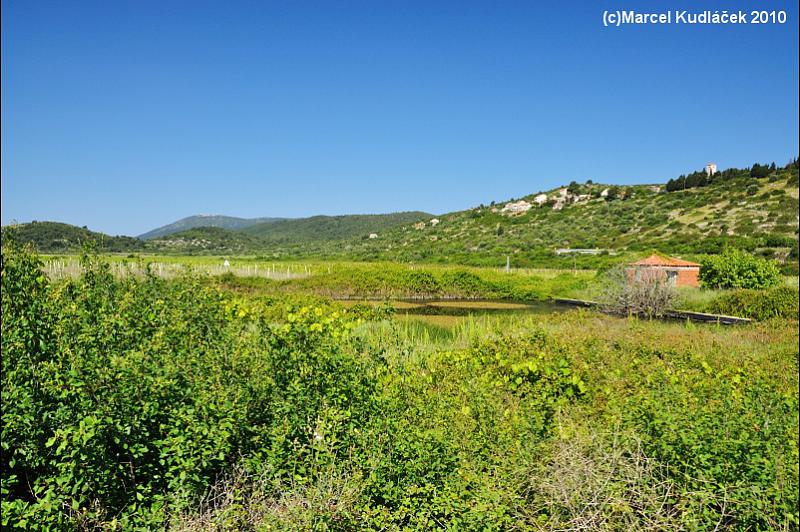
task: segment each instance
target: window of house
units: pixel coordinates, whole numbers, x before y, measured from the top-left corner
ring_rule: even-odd
[[[676,270],[669,270],[666,272],[667,278],[667,282],[668,284],[673,286],[675,285],[677,281],[678,273]]]

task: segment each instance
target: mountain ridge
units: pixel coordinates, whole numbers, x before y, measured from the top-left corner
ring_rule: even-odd
[[[198,214],[186,217],[173,222],[138,235],[137,238],[144,240],[149,240],[188,230],[199,227],[215,227],[234,230],[243,229],[252,225],[285,220],[286,218],[272,217],[245,218],[216,214]]]

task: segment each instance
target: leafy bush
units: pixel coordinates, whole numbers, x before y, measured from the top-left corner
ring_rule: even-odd
[[[703,286],[713,288],[747,288],[762,289],[778,285],[781,281],[780,270],[774,262],[753,256],[740,250],[728,249],[720,255],[706,257],[701,260],[700,281]]]
[[[798,318],[798,289],[789,287],[778,287],[768,290],[762,290],[742,289],[723,294],[711,302],[708,309],[712,313],[738,316],[761,320],[772,318]]]
[[[355,323],[346,316],[306,307],[289,310],[283,325],[264,318],[259,305],[247,305],[205,288],[194,279],[166,281],[154,277],[114,279],[108,266],[85,256],[82,277],[62,284],[49,284],[36,257],[12,247],[2,248],[2,511],[4,528],[164,527],[175,513],[193,505],[215,479],[243,459],[256,471],[269,471],[272,478],[304,479],[312,475],[309,464],[335,460],[351,444],[353,436],[372,414],[374,382],[367,362],[350,354],[348,335]]]
[[[772,530],[797,524],[797,477],[788,473],[788,465],[784,462],[797,448],[796,422],[790,416],[798,410],[797,398],[784,395],[761,377],[753,375],[746,376],[740,371],[720,372],[714,377],[711,365],[701,365],[702,371],[672,366],[651,376],[652,383],[649,389],[633,396],[624,415],[627,422],[639,428],[645,453],[667,465],[677,488],[673,506],[680,511],[688,529],[711,529],[709,522],[723,523],[727,529],[750,530]]]

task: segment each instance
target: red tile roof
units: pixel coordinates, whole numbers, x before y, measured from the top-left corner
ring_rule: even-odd
[[[635,266],[671,266],[694,267],[699,267],[700,264],[688,261],[665,257],[655,254],[631,264]]]

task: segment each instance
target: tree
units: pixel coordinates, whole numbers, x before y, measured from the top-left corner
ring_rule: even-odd
[[[754,256],[744,251],[729,248],[719,255],[708,256],[701,261],[700,280],[703,286],[713,288],[743,288],[764,289],[778,285],[782,279],[778,266],[772,261]]]
[[[751,167],[750,173],[751,177],[758,179],[763,178],[768,176],[770,172],[769,166],[756,163]]]
[[[580,185],[575,181],[571,181],[567,188],[568,192],[572,194],[578,194],[580,191]]]

